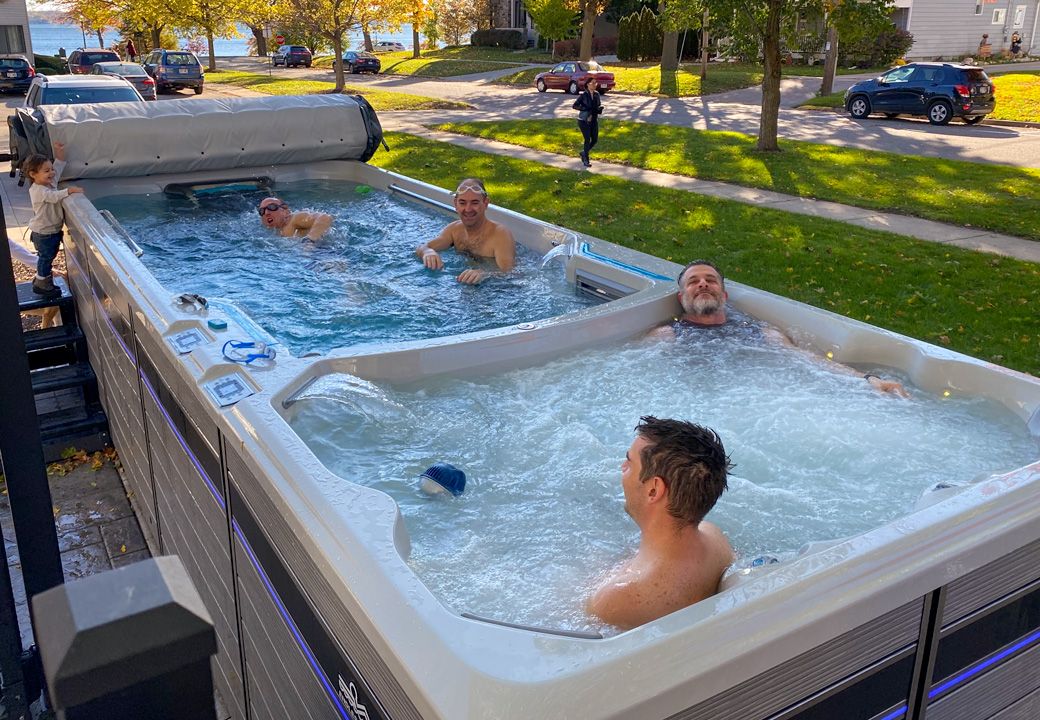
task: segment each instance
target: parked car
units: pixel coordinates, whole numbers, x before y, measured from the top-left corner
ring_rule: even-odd
[[[4,92],[11,91],[26,92],[35,76],[35,71],[27,57],[19,54],[0,54],[0,91]]]
[[[890,118],[903,114],[925,116],[934,125],[945,125],[954,117],[961,117],[966,124],[976,124],[995,109],[995,87],[983,68],[955,63],[921,62],[897,67],[874,79],[858,83],[849,88],[844,95],[844,106],[853,118],[862,119],[873,113],[881,113]]]
[[[613,89],[615,85],[614,75],[594,61],[583,62],[573,61],[567,61],[557,65],[547,72],[538,74],[535,79],[535,86],[539,92],[544,92],[548,89],[561,89],[570,94],[576,94],[584,90],[589,78],[594,76],[597,80],[599,93],[604,94]]]
[[[357,73],[370,72],[374,74],[379,72],[381,68],[381,62],[376,56],[370,53],[361,51],[348,51],[343,54],[344,69],[352,73]]]
[[[272,57],[272,64],[276,66],[281,65],[288,67],[294,67],[302,65],[308,68],[312,65],[312,53],[307,47],[296,45],[282,45]]]
[[[196,95],[203,93],[204,85],[204,73],[201,63],[195,54],[189,51],[156,49],[149,54],[142,63],[146,71],[155,81],[157,93],[171,90],[185,88],[191,88]]]
[[[131,84],[123,78],[106,75],[77,76],[63,75],[37,75],[31,83],[24,102],[25,107],[36,108],[42,105],[120,102],[129,101],[143,102],[143,98]]]
[[[94,65],[91,72],[92,75],[107,75],[124,78],[133,85],[145,100],[157,100],[156,81],[148,75],[143,66],[137,63],[127,62],[101,62]]]
[[[121,59],[116,52],[102,48],[79,48],[71,52],[66,59],[66,66],[70,74],[89,74],[93,65],[98,62],[119,62]]]
[[[379,41],[373,45],[373,51],[377,53],[390,52],[399,52],[407,50],[402,43],[394,41]]]

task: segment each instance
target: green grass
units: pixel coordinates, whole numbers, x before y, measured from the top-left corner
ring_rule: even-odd
[[[997,101],[995,111],[987,117],[995,119],[1026,122],[1040,123],[1040,71],[1017,71],[992,77],[996,90]]]
[[[766,189],[802,197],[823,199],[860,207],[889,211],[955,224],[983,228],[1033,240],[1040,240],[1040,169],[1019,168],[913,156],[787,140],[780,140],[781,153],[761,153],[755,149],[756,137],[733,132],[703,131],[681,127],[606,120],[601,122],[600,140],[594,152],[598,159],[669,173]],[[450,123],[438,129],[496,140],[572,156],[582,141],[575,122],[568,120]]]
[[[422,77],[447,77],[501,70],[511,67],[517,67],[519,64],[496,61],[485,61],[444,59],[429,57],[414,59],[409,58],[405,59],[395,59],[383,58],[381,72],[390,75],[404,75]]]
[[[798,107],[803,108],[844,108],[843,100],[844,93],[840,92],[811,98]]]
[[[648,95],[660,95],[672,97],[698,96],[747,87],[761,83],[762,77],[761,70],[748,69],[742,66],[712,65],[703,86],[697,66],[684,66],[678,71],[662,71],[659,65],[633,64],[616,64],[603,67],[614,74],[616,86],[614,91]],[[533,86],[535,76],[546,68],[526,70],[498,79],[497,83]]]
[[[411,51],[378,54],[385,74],[427,77],[447,77],[498,70],[530,63],[547,63],[552,61],[548,53],[533,50],[517,51],[500,48],[458,46],[432,50],[423,50],[419,59],[413,59]],[[314,59],[314,66],[331,68],[333,59],[330,55]]]
[[[712,257],[732,279],[1025,372],[1040,374],[1040,295],[1040,265],[907,238],[832,221],[793,214],[595,174],[558,169],[538,163],[482,153],[407,135],[388,133],[389,153],[377,152],[371,163],[443,187],[452,187],[460,177],[477,176],[486,180],[495,204],[682,264],[693,257]]]
[[[332,82],[302,79],[296,80],[271,77],[265,74],[224,70],[206,73],[206,82],[229,84],[273,95],[289,95],[327,93],[332,91],[335,86]],[[416,95],[366,88],[346,86],[344,92],[362,94],[376,110],[410,110],[470,108],[469,104]]]

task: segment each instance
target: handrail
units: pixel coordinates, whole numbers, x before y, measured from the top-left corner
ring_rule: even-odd
[[[401,187],[395,184],[390,184],[388,189],[405,195],[417,200],[422,201],[439,208],[451,212],[455,212],[455,208],[445,203],[431,199],[413,191]]]
[[[99,212],[112,227],[125,241],[137,258],[143,256],[144,251],[123,227],[108,209],[103,209]]]

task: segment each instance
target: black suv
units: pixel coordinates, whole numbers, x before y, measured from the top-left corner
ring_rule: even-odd
[[[928,62],[924,63],[912,63],[892,69],[877,78],[855,84],[846,91],[843,105],[853,118],[862,119],[873,113],[881,113],[890,118],[903,114],[926,116],[933,125],[945,125],[954,117],[960,117],[968,124],[977,124],[995,108],[995,89],[991,80],[980,67],[951,63]]]

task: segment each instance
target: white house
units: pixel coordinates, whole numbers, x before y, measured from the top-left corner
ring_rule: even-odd
[[[894,0],[893,20],[898,27],[914,35],[914,43],[907,55],[907,59],[928,60],[938,58],[957,59],[976,54],[983,35],[987,34],[994,55],[998,55],[1010,47],[1012,34],[1018,32],[1022,39],[1022,50],[1031,54],[1040,54],[1040,37],[1038,33],[1038,17],[1040,13],[1040,0]]]
[[[13,53],[24,54],[31,59],[33,51],[32,49],[27,8],[25,0],[0,0],[0,53]]]

